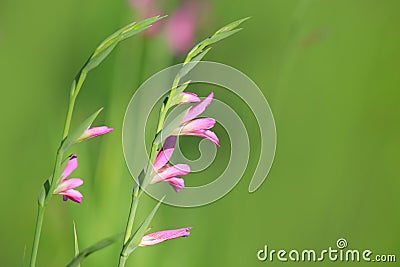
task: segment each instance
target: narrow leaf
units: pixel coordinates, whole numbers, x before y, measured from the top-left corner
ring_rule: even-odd
[[[63,143],[62,148],[63,152],[64,151],[68,150],[71,146],[77,142],[79,138],[92,124],[102,110],[104,108],[101,108],[90,116],[73,131],[68,135]]]
[[[155,16],[138,22],[134,22],[129,24],[118,30],[114,33],[105,39],[96,49],[92,55],[91,55],[83,68],[84,72],[88,72],[98,66],[111,52],[117,45],[120,42],[130,37],[143,31],[152,26],[152,24],[165,17]]]
[[[230,31],[236,28],[242,23],[247,20],[251,18],[249,17],[241,19],[240,19],[229,24],[223,27],[217,31],[216,32],[214,35],[217,35],[224,32]]]
[[[178,95],[184,91],[185,91],[188,86],[191,82],[190,80],[178,86],[176,90],[176,94]]]
[[[192,61],[200,52],[204,50],[209,46],[238,32],[241,29],[236,29],[237,25],[238,26],[249,18],[245,18],[233,22],[223,27],[217,31],[210,37],[207,38],[198,44],[189,52],[187,57],[185,61],[185,63]]]
[[[241,28],[237,29],[233,29],[235,30],[219,33],[221,34],[214,35],[208,39],[206,39],[204,43],[208,46],[224,39],[242,30]]]
[[[198,62],[200,62],[205,55],[210,51],[211,47],[210,47],[206,49],[202,51],[201,51],[195,56],[191,59],[191,61],[184,64],[178,74],[180,78],[182,78],[186,75],[196,66]]]
[[[109,246],[118,241],[119,241],[123,234],[119,234],[102,240],[87,248],[83,250],[67,264],[67,267],[76,267],[86,258],[93,253]]]
[[[78,237],[77,234],[75,221],[73,221],[73,225],[74,239],[74,245],[75,255],[76,257],[79,253]],[[77,267],[80,267],[80,263],[78,263]]]

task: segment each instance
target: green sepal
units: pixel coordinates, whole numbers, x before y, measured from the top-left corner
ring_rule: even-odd
[[[188,108],[175,117],[172,121],[164,126],[161,132],[158,133],[154,141],[155,144],[161,145],[174,131],[180,127],[184,118],[188,112],[190,108]]]
[[[68,135],[64,141],[61,147],[62,151],[64,152],[70,148],[73,145],[79,141],[79,139],[82,135],[92,124],[102,110],[104,108],[100,108],[99,110],[94,113],[90,116],[73,131],[69,134]]]

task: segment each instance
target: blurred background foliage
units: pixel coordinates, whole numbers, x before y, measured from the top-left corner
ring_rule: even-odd
[[[254,164],[250,165],[245,177],[226,197],[207,206],[187,209],[162,206],[153,223],[155,230],[189,226],[194,227],[190,237],[135,251],[126,266],[278,266],[279,262],[258,262],[255,253],[266,244],[275,249],[324,249],[335,244],[338,238],[345,237],[351,248],[370,249],[377,253],[398,254],[400,231],[398,161],[400,123],[399,90],[400,34],[400,2],[396,0],[341,0],[333,1],[311,0],[292,0],[238,1],[218,0],[196,6],[196,41],[201,40],[226,23],[247,16],[253,17],[243,25],[245,30],[215,46],[205,59],[231,65],[246,73],[259,85],[270,104],[276,120],[278,143],[275,161],[268,178],[260,189],[251,195],[247,191]],[[1,157],[1,244],[0,257],[2,266],[20,266],[29,259],[36,213],[36,200],[40,187],[51,171],[65,116],[69,86],[75,74],[96,46],[107,36],[117,29],[142,15],[133,4],[122,1],[22,1],[0,0],[0,50],[2,150]],[[37,266],[64,266],[73,255],[73,219],[76,223],[81,248],[86,247],[104,237],[123,231],[127,217],[132,182],[124,162],[121,144],[121,130],[125,108],[140,82],[159,70],[182,60],[182,56],[168,45],[165,28],[161,27],[158,33],[135,37],[122,43],[100,67],[91,72],[78,99],[73,126],[102,106],[106,107],[95,125],[106,124],[117,129],[112,133],[77,146],[80,166],[72,176],[84,178],[84,202],[80,205],[55,197],[46,213]],[[252,159],[257,159],[257,129],[248,108],[222,89],[215,88],[217,98],[239,104],[236,108],[254,136]],[[119,243],[88,258],[81,266],[115,266],[120,248]],[[161,13],[172,14],[184,3],[177,1],[157,1]],[[142,201],[139,216],[144,217],[155,201],[146,198]],[[201,184],[201,173],[186,176],[187,184]],[[211,89],[203,86],[197,92],[204,97]],[[337,266],[342,264],[324,261],[317,266]],[[199,151],[187,149],[187,157],[196,157]],[[213,171],[205,173],[205,182],[210,182]],[[308,267],[310,263],[287,263]],[[226,147],[222,146],[219,153],[226,154]]]

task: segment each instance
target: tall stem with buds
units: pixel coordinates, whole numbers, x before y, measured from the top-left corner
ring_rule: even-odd
[[[104,40],[97,48],[87,61],[79,72],[72,84],[69,97],[69,102],[62,138],[58,149],[56,155],[55,163],[51,177],[45,182],[39,195],[38,204],[38,212],[30,262],[30,266],[34,267],[36,264],[38,250],[44,217],[45,209],[51,199],[53,194],[58,193],[64,195],[64,199],[71,198],[68,194],[72,192],[81,194],[72,189],[77,186],[77,183],[81,184],[81,180],[77,179],[67,182],[63,181],[66,179],[61,171],[64,158],[64,154],[71,146],[84,140],[92,137],[104,134],[112,130],[111,128],[101,127],[88,129],[101,110],[95,113],[80,125],[77,129],[70,133],[70,128],[75,104],[77,97],[90,70],[94,69],[106,58],[119,42],[136,34],[150,27],[155,22],[162,18],[157,16],[138,22],[134,22],[122,28]]]
[[[178,73],[173,82],[169,94],[160,111],[156,131],[155,137],[151,145],[150,153],[147,165],[144,171],[144,177],[142,181],[140,178],[141,184],[134,184],[130,209],[127,222],[123,244],[120,255],[119,263],[118,267],[124,267],[129,254],[135,249],[138,244],[131,244],[134,239],[142,238],[142,236],[138,236],[137,232],[133,237],[132,234],[133,225],[140,197],[149,182],[149,179],[153,170],[154,162],[162,144],[158,138],[164,128],[165,120],[170,108],[177,104],[176,97],[185,90],[189,83],[180,84],[181,78],[185,76],[194,66],[197,62],[201,60],[210,49],[209,46],[214,43],[219,41],[235,33],[240,30],[235,28],[247,19],[242,19],[229,24],[217,31],[215,34],[196,45],[188,54],[183,64],[181,71]],[[186,236],[186,230],[178,236]],[[143,223],[140,229],[143,227]]]

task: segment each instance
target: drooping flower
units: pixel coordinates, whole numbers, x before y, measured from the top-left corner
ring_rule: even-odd
[[[81,142],[88,139],[102,135],[106,134],[114,130],[114,128],[109,128],[106,126],[101,126],[97,127],[89,128],[78,138],[77,142]]]
[[[171,230],[165,230],[151,233],[147,235],[143,236],[143,237],[139,246],[148,246],[155,245],[168,240],[182,237],[186,237],[190,235],[191,226],[187,228],[183,228]]]
[[[190,166],[186,164],[178,164],[171,166],[168,163],[173,153],[175,146],[177,138],[176,136],[169,136],[165,141],[163,147],[158,154],[156,158],[153,166],[153,170],[152,179],[149,184],[154,184],[160,182],[168,182],[173,188],[178,193],[184,186],[184,180],[180,177],[190,173]]]
[[[184,118],[181,124],[172,134],[176,136],[180,135],[187,136],[197,136],[208,139],[219,147],[219,140],[215,133],[210,130],[215,124],[215,119],[211,118],[195,118],[205,111],[206,107],[210,104],[213,98],[214,94],[210,93],[211,94],[200,103],[190,109]]]
[[[63,195],[63,200],[66,201],[69,199],[75,202],[80,203],[81,203],[83,195],[78,191],[73,189],[80,186],[83,184],[83,180],[79,178],[73,178],[67,179],[70,174],[78,167],[78,163],[76,154],[74,154],[69,160],[62,174],[62,177],[60,182],[54,191],[54,195],[55,194]]]

